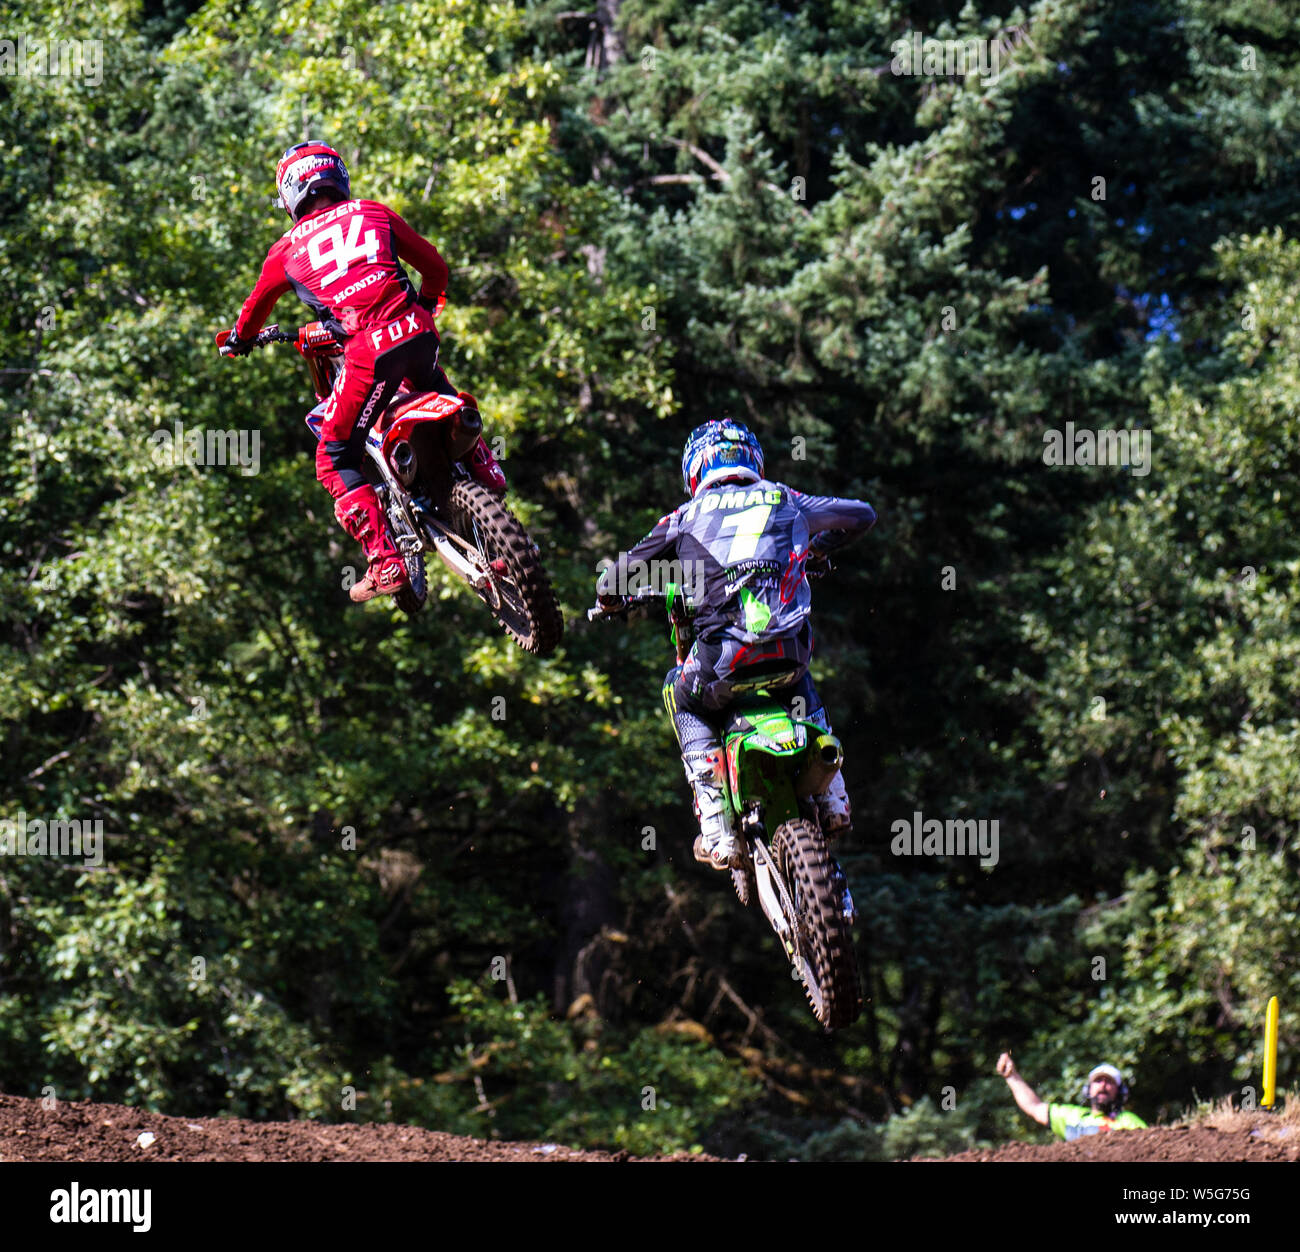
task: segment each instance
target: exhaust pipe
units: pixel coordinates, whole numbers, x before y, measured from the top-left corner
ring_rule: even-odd
[[[447,434],[447,447],[449,459],[454,462],[462,460],[475,445],[482,433],[482,419],[478,408],[463,407],[454,415]]]
[[[418,467],[414,451],[408,440],[399,440],[393,447],[391,454],[392,465],[396,476],[403,487],[410,488],[414,483]]]
[[[799,796],[822,794],[843,762],[842,746],[835,736],[824,733],[817,737],[811,754],[796,783],[796,791]]]

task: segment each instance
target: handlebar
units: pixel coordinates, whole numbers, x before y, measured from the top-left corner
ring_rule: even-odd
[[[333,355],[341,350],[340,342],[323,322],[317,321],[301,327],[295,335],[280,330],[278,324],[266,327],[249,342],[249,349],[264,347],[273,343],[287,343],[295,345],[304,356]],[[446,305],[446,292],[440,294],[432,308],[426,303],[420,303],[436,319]],[[215,337],[216,347],[221,351],[233,332],[233,328],[218,332]]]
[[[630,595],[619,596],[618,601],[607,606],[598,603],[587,611],[587,620],[592,621],[626,617],[631,610],[654,601],[664,601],[667,597],[665,591],[650,587],[641,589]],[[828,553],[818,552],[809,558],[805,568],[805,576],[816,581],[834,571],[836,567]]]
[[[264,329],[255,336],[249,343],[250,347],[263,347],[273,343],[298,343],[298,337],[281,331],[277,323]],[[218,332],[215,337],[215,343],[218,349],[222,349],[233,332],[232,328]]]
[[[279,330],[278,325],[274,325],[265,329],[256,336],[253,342],[254,346],[261,347],[273,343],[297,343],[299,337]]]
[[[285,343],[295,345],[301,351],[315,350],[316,352],[337,350],[338,345],[332,334],[318,322],[300,328],[296,335],[281,330],[277,324],[266,327],[248,342],[250,349],[264,347],[274,343]],[[216,348],[221,351],[233,330],[224,330],[215,335]]]
[[[619,596],[617,602],[607,606],[598,603],[587,611],[588,621],[605,620],[627,616],[632,609],[656,600],[662,601],[666,599],[666,592],[652,588],[644,588],[630,595]]]
[[[628,618],[632,610],[654,601],[668,602],[672,641],[676,651],[679,664],[684,663],[696,638],[693,613],[683,594],[668,594],[675,584],[669,584],[669,589],[659,590],[652,587],[641,588],[630,595],[611,596],[608,604],[598,603],[587,611],[587,621],[622,619]],[[809,577],[820,578],[834,568],[827,553],[817,551],[814,561],[809,561],[805,572]]]

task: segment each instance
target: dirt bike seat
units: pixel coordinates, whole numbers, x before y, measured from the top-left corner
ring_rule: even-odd
[[[771,691],[767,685],[755,685],[752,689],[747,685],[720,715],[726,732],[750,730],[754,728],[747,714],[760,709],[770,709],[774,703],[784,707],[779,688]]]

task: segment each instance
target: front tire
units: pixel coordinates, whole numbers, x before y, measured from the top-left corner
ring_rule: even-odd
[[[564,633],[561,613],[549,579],[536,548],[517,519],[499,498],[475,481],[461,479],[453,483],[445,504],[448,521],[458,534],[477,549],[485,561],[499,571],[489,588],[476,591],[505,631],[523,650],[540,657],[551,655]]]
[[[419,551],[403,555],[409,583],[394,594],[394,603],[409,616],[414,616],[421,610],[427,600],[428,590],[426,570],[423,556]],[[403,538],[412,534],[401,509],[392,506],[389,488],[385,484],[376,488],[385,510],[389,537],[394,541],[401,553]]]
[[[396,606],[409,616],[414,616],[421,610],[427,600],[427,580],[423,557],[420,553],[415,553],[405,558],[409,582],[394,595]]]
[[[785,881],[795,908],[799,953],[797,960],[813,1015],[829,1030],[843,1029],[856,1020],[861,1012],[862,1004],[859,975],[851,928],[844,916],[842,894],[837,890],[835,865],[818,825],[805,819],[796,819],[779,826],[772,840],[772,854],[777,870]]]

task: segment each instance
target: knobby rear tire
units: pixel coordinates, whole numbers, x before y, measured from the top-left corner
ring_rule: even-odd
[[[803,818],[783,823],[774,834],[771,847],[773,858],[790,892],[799,919],[800,946],[812,969],[802,971],[809,1005],[818,1021],[829,1030],[844,1029],[858,1018],[862,1008],[860,981],[851,925],[844,919],[842,899],[835,889],[833,861],[822,832],[815,823]]]
[[[504,611],[505,594],[501,608],[494,608],[486,594],[478,593],[509,637],[525,651],[543,658],[554,652],[563,634],[562,616],[550,580],[535,547],[523,527],[502,500],[477,482],[461,479],[453,483],[446,502],[447,519],[459,535],[478,548],[489,562],[498,559],[505,563],[508,584],[519,593],[512,611]]]

